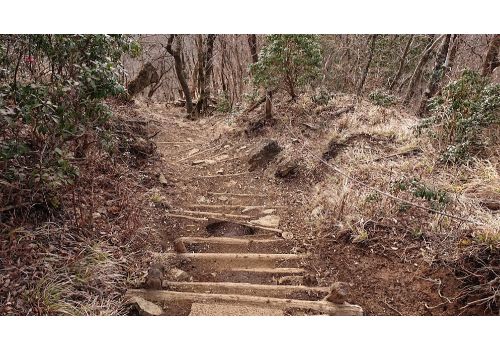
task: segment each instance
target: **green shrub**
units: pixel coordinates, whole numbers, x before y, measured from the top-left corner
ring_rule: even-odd
[[[332,95],[326,90],[322,88],[316,93],[316,94],[312,96],[312,101],[317,104],[320,105],[327,105],[331,99],[332,97]]]
[[[498,141],[488,136],[485,132],[488,128],[497,128],[500,123],[500,84],[492,84],[487,79],[472,71],[466,70],[459,79],[448,84],[443,90],[442,94],[432,99],[430,105],[431,116],[422,120],[416,131],[420,133],[424,130],[428,130],[429,134],[445,144],[445,148],[442,152],[442,160],[446,162],[460,162],[467,161],[470,157],[479,155],[488,146]]]
[[[232,106],[229,97],[226,92],[223,92],[222,94],[218,96],[216,106],[216,110],[221,113],[228,113],[232,111]]]
[[[375,90],[369,94],[369,98],[373,104],[380,106],[387,107],[389,107],[397,103],[397,97],[385,91],[379,90]]]
[[[0,35],[0,136],[0,178],[16,185],[18,195],[28,196],[30,202],[40,202],[53,205],[58,202],[55,198],[57,190],[73,182],[79,173],[77,166],[71,163],[79,144],[87,142],[87,137],[98,139],[105,129],[104,125],[112,113],[104,101],[108,97],[126,93],[124,88],[118,81],[123,72],[120,59],[124,52],[135,52],[139,49],[128,36],[118,35]],[[7,201],[16,202],[20,198],[9,197]]]
[[[407,191],[411,193],[414,197],[424,199],[430,203],[432,208],[437,208],[449,202],[450,200],[446,191],[434,188],[426,184],[415,178],[411,179],[412,180],[402,179],[398,180],[393,183],[393,188],[397,191]],[[401,211],[403,211],[407,208],[400,208]]]
[[[281,35],[275,34],[267,36],[267,43],[260,52],[258,62],[250,66],[252,76],[255,84],[269,89],[283,88],[288,92],[292,99],[297,98],[298,90],[318,77],[321,68],[322,56],[320,43],[317,35]]]

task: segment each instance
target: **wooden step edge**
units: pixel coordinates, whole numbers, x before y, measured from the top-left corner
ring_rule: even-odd
[[[218,244],[239,245],[260,244],[275,243],[284,242],[284,240],[279,238],[258,238],[254,239],[250,238],[244,238],[222,237],[204,237],[186,236],[177,238],[176,241],[180,241],[186,244]]]
[[[276,254],[254,253],[155,253],[154,256],[163,258],[168,259],[173,258],[200,259],[200,260],[207,259],[234,260],[242,259],[243,260],[258,260],[263,261],[286,260],[297,260],[309,258],[309,254]]]
[[[286,299],[245,295],[229,294],[213,294],[168,291],[135,289],[126,291],[125,298],[130,300],[134,297],[140,297],[146,300],[157,302],[182,302],[205,303],[218,303],[241,304],[257,306],[264,306],[269,308],[282,309],[294,308],[311,310],[330,315],[359,316],[364,315],[361,306],[348,304],[334,304],[327,301],[311,301],[292,299]]]
[[[162,286],[171,291],[194,292],[219,292],[219,294],[226,294],[230,291],[236,291],[239,293],[228,293],[231,294],[266,293],[273,294],[268,296],[284,295],[288,293],[300,292],[307,293],[316,293],[325,296],[330,292],[330,287],[324,287],[296,285],[285,285],[263,284],[242,283],[230,282],[190,282],[168,281],[164,281]]]
[[[306,273],[305,269],[301,268],[230,268],[228,269],[221,270],[224,271],[239,272],[250,273],[273,274],[283,274],[298,275]]]

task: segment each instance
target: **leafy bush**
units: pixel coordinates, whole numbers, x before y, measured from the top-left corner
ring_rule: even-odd
[[[277,88],[284,88],[294,100],[297,97],[298,89],[309,83],[319,75],[322,60],[321,47],[317,35],[280,35],[276,34],[267,36],[267,45],[259,52],[259,59],[257,63],[251,65],[252,76],[256,85],[272,89]]]
[[[216,106],[216,110],[221,113],[226,113],[231,112],[232,108],[231,102],[226,92],[223,92],[222,94],[218,96]]]
[[[20,202],[21,193],[30,196],[29,202],[46,204],[50,207],[59,202],[56,198],[58,189],[72,183],[79,173],[71,159],[85,156],[85,147],[104,132],[104,125],[111,114],[103,99],[122,94],[126,91],[118,81],[123,72],[119,60],[124,52],[138,49],[128,36],[116,35],[0,35],[0,136],[0,178],[20,190],[1,200],[9,202]]]
[[[490,128],[497,128],[500,123],[500,84],[491,84],[487,79],[472,71],[466,70],[459,79],[448,84],[443,90],[442,95],[433,98],[430,102],[431,117],[423,119],[417,129],[419,133],[426,129],[430,131],[431,135],[447,145],[442,154],[442,159],[447,162],[462,162],[467,160],[472,156],[478,155],[489,145],[499,141],[487,135],[486,131]]]
[[[434,188],[429,186],[414,177],[412,180],[403,179],[396,181],[393,185],[394,189],[398,191],[407,191],[411,193],[414,197],[424,199],[430,203],[432,208],[437,208],[449,202],[449,198],[447,192],[439,189]]]
[[[369,98],[372,102],[372,103],[376,105],[385,107],[389,107],[393,105],[397,102],[397,97],[385,91],[379,90],[375,90],[369,94]]]
[[[327,105],[330,100],[331,100],[332,96],[328,91],[323,88],[321,88],[316,94],[312,96],[312,101],[317,104],[320,105]]]

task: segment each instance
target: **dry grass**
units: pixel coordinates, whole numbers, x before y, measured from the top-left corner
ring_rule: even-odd
[[[112,157],[96,147],[90,149],[84,162],[79,163],[81,177],[62,197],[61,210],[50,217],[36,220],[30,219],[33,213],[14,213],[5,227],[0,242],[0,314],[33,315],[118,315],[126,313],[122,303],[122,296],[128,287],[139,285],[148,264],[148,255],[143,251],[153,246],[160,246],[161,235],[157,225],[155,206],[151,199],[151,193],[157,192],[157,175],[147,167],[148,162],[154,163],[154,159],[143,155],[135,156],[128,145],[125,152],[115,153]],[[113,130],[127,132],[127,118],[119,118],[115,121],[121,126]],[[135,135],[141,135],[136,129]]]
[[[463,292],[456,298],[462,298],[467,307],[476,305],[476,300],[480,300],[491,309],[497,308],[499,270],[495,265],[500,251],[500,213],[487,208],[483,202],[500,202],[499,152],[490,151],[487,158],[473,160],[467,165],[446,165],[439,161],[439,147],[428,136],[417,136],[413,129],[419,124],[419,119],[400,108],[386,108],[374,105],[367,101],[356,102],[353,96],[338,94],[327,107],[333,110],[355,103],[355,111],[330,120],[326,114],[313,113],[317,108],[306,95],[294,107],[277,103],[276,117],[280,122],[264,136],[275,138],[288,149],[292,138],[300,140],[289,154],[300,155],[306,174],[319,174],[313,184],[304,209],[307,222],[321,232],[350,232],[350,243],[370,242],[388,246],[389,242],[379,240],[400,241],[406,236],[423,241],[426,248],[416,253],[430,265],[443,264],[453,267],[464,283]],[[332,142],[342,145],[329,162],[350,177],[368,186],[362,186],[317,161]],[[465,220],[459,220],[420,208],[416,208],[382,194],[378,190],[416,204],[422,207],[444,212]],[[303,122],[318,126],[317,130],[302,127]],[[378,229],[373,229],[375,224],[383,228],[384,237]]]

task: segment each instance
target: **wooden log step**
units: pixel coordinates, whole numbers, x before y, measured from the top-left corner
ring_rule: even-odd
[[[303,274],[305,273],[305,269],[301,268],[229,268],[228,271],[234,272],[238,272],[260,274],[285,275],[298,275]]]
[[[324,298],[329,292],[330,288],[326,287],[310,287],[304,286],[282,285],[253,284],[247,283],[218,282],[187,282],[163,281],[163,287],[171,291],[186,292],[224,294],[239,294],[248,295],[298,299],[305,300],[318,300]]]
[[[298,260],[307,258],[310,256],[307,254],[275,254],[253,253],[156,253],[155,255],[163,257],[169,259],[174,258],[189,259],[224,260],[237,260],[241,259],[246,260],[256,260],[269,261],[282,260],[280,261],[289,260]]]
[[[146,300],[168,304],[173,304],[181,302],[206,303],[222,303],[259,306],[264,306],[271,309],[279,309],[283,310],[290,309],[299,309],[310,310],[330,315],[358,316],[364,314],[362,309],[359,305],[343,304],[335,304],[325,301],[311,301],[292,299],[286,299],[245,295],[225,294],[213,294],[152,290],[136,289],[127,291],[125,296],[128,300],[134,297],[140,297]]]
[[[185,214],[191,214],[205,216],[211,217],[215,217],[219,216],[222,218],[229,218],[248,219],[252,219],[256,218],[256,216],[236,214],[225,213],[213,212],[201,211],[179,210],[172,210],[170,211],[174,213]]]
[[[186,244],[213,244],[217,243],[231,245],[247,245],[253,243],[261,243],[259,244],[284,242],[284,239],[274,238],[260,238],[257,235],[255,239],[251,235],[245,236],[250,238],[221,237],[199,237],[191,236],[181,237],[177,239],[181,241]]]
[[[277,238],[260,238],[213,237],[180,237],[175,242],[176,246],[184,247],[185,251],[175,249],[178,252],[191,252],[202,253],[204,252],[219,253],[285,253],[290,251],[291,245],[289,241]]]
[[[277,282],[281,277],[288,276],[302,276],[307,272],[302,268],[274,268],[254,267],[250,268],[246,267],[227,267],[227,266],[216,270],[209,268],[206,269],[202,267],[187,268],[183,267],[193,278],[193,281],[200,282],[229,282],[259,284],[277,284]]]
[[[180,266],[186,265],[191,266],[203,266],[204,268],[211,267],[218,270],[225,269],[229,266],[236,268],[256,268],[261,267],[265,268],[286,267],[298,267],[301,261],[309,257],[307,254],[274,254],[252,253],[159,253],[155,255],[156,260],[166,263],[172,262],[176,263]]]

